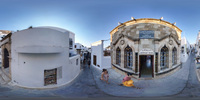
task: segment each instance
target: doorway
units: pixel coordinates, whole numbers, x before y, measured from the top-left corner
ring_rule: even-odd
[[[96,62],[97,60],[96,55],[93,55],[93,63],[96,67]]]
[[[153,69],[154,61],[153,57],[155,56],[152,55],[141,55],[139,59],[140,61],[139,60],[140,68],[140,72],[139,77],[145,78],[149,78],[154,77]]]
[[[4,52],[4,59],[3,64],[4,68],[8,68],[9,66],[9,54],[7,49],[5,47]]]

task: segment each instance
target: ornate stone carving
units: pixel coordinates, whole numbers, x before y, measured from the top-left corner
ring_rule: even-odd
[[[121,40],[120,43],[122,45],[124,45],[125,41],[123,40]]]
[[[169,44],[172,45],[173,43],[173,41],[171,40],[169,40]]]

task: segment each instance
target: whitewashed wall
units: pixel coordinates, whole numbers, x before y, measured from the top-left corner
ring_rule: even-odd
[[[81,51],[87,51],[88,49],[88,48],[84,46],[83,48],[83,45],[79,43],[75,43],[76,47],[75,49],[81,49]]]
[[[111,56],[105,56],[103,57],[102,68],[108,69],[106,68],[111,68]]]
[[[12,83],[19,86],[31,88],[50,88],[60,86],[65,84],[71,81],[79,74],[79,70],[75,68],[68,63],[70,62],[69,55],[69,32],[63,29],[52,27],[54,28],[48,27],[49,28],[42,27],[39,27],[35,28],[23,30],[15,33],[14,32],[11,38],[12,42],[11,47],[11,52],[12,58],[11,63],[11,67]],[[57,84],[44,86],[44,70],[55,69],[53,68],[57,68],[62,69],[56,74],[60,74],[60,75],[57,81]]]
[[[200,48],[199,50],[200,45],[199,40],[200,42],[200,32],[198,32],[196,40],[195,51],[196,53],[197,51],[196,56],[196,57],[200,55]]]
[[[97,65],[101,66],[99,67],[101,68],[102,67],[102,63],[103,51],[103,44],[101,40],[99,41],[98,41],[94,43],[92,43],[91,50],[92,48],[91,59],[91,64],[94,66],[98,68],[99,68]],[[96,62],[96,66],[94,65],[93,62],[93,58],[94,60],[93,56],[96,55]]]
[[[81,68],[80,67],[80,55],[75,55],[77,56],[70,57],[69,60],[69,66],[71,66],[71,67],[68,71],[72,72],[73,73],[70,73],[69,77],[68,75],[69,80],[74,79],[78,76],[77,71],[79,73]],[[69,73],[70,72],[68,72],[68,73]],[[67,71],[66,71],[66,72],[67,72]]]
[[[180,54],[181,60],[181,62],[186,62],[189,56],[189,54],[187,54],[187,48],[190,49],[190,45],[186,38],[184,36],[181,40],[181,49],[182,51],[182,47],[184,47],[184,52],[180,51],[182,52],[180,53],[181,55]]]
[[[101,40],[96,42],[95,42],[91,44],[91,64],[97,68],[101,69],[106,68],[111,68],[111,57],[109,56],[104,57],[103,54],[103,41]],[[97,62],[96,66],[93,64],[93,55],[96,55],[97,61]],[[100,67],[97,66],[98,64]]]

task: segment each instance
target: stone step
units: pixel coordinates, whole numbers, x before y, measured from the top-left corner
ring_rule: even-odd
[[[7,75],[3,74],[2,75],[3,80],[6,80],[4,81],[9,82],[10,80],[10,79]]]
[[[7,83],[3,80],[3,79],[1,75],[0,76],[0,84],[3,85]]]
[[[10,78],[2,72],[1,68],[0,70],[0,84],[8,84],[6,83],[10,82]]]

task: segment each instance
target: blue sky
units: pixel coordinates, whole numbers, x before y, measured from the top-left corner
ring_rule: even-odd
[[[0,30],[11,30],[13,31],[25,29],[31,26],[35,27],[40,26],[53,26],[63,28],[71,31],[75,33],[75,41],[87,46],[90,46],[90,44],[99,40],[106,40],[110,38],[109,32],[118,25],[117,22],[125,22],[129,20],[133,17],[137,19],[140,18],[157,18],[164,17],[164,20],[171,23],[176,22],[176,26],[177,26],[183,31],[182,34],[187,38],[190,43],[195,43],[197,34],[200,29],[200,0],[0,0]],[[110,43],[107,41],[105,47]]]

